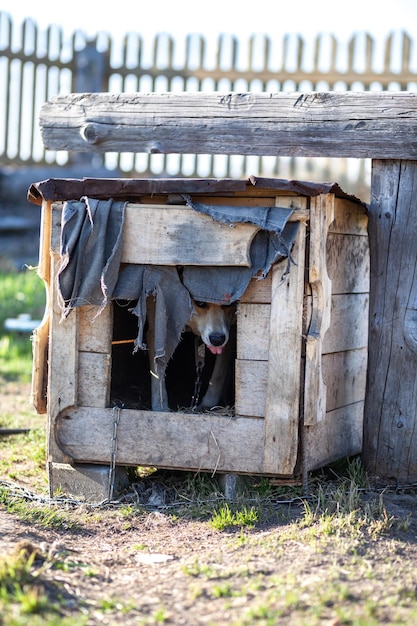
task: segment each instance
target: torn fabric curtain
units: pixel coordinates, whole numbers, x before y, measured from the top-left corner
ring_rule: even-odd
[[[144,335],[144,329],[146,318],[146,300],[148,296],[155,296],[155,335],[154,348],[155,356],[164,371],[180,340],[182,332],[193,312],[193,307],[189,293],[180,280],[176,267],[143,265],[123,265],[120,271],[119,278],[112,295],[114,300],[137,301],[137,304],[129,310],[138,317],[138,334],[135,343],[135,350],[147,348]]]
[[[287,222],[294,209],[278,207],[251,207],[208,205],[192,200],[188,194],[182,194],[188,206],[199,212],[211,216],[213,220],[232,226],[237,223],[250,223],[259,226],[260,230],[252,240],[250,251],[251,264],[250,268],[235,266],[220,267],[204,266],[185,266],[183,272],[183,283],[196,300],[215,302],[222,305],[231,303],[239,299],[245,291],[252,277],[259,275],[260,279],[266,277],[272,265],[285,258],[291,259],[290,252],[298,230],[298,222]]]
[[[118,277],[122,248],[122,230],[124,219],[125,202],[116,202],[110,199],[105,201],[84,197],[77,201],[64,202],[61,221],[61,235],[60,248],[61,262],[57,275],[58,284],[61,300],[62,316],[66,317],[74,306],[93,305],[104,307],[111,298]]]

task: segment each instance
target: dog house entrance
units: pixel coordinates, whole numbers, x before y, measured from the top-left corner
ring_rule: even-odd
[[[134,342],[138,329],[138,319],[130,310],[136,306],[136,301],[116,301],[112,304],[113,313],[112,362],[110,400],[112,406],[122,406],[130,409],[151,410],[151,393],[149,356],[147,350],[134,349]],[[201,345],[196,355],[196,336],[190,331],[185,331],[166,369],[166,383],[170,410],[175,411],[196,410],[195,401],[201,400],[206,392],[216,357]],[[235,359],[233,357],[227,372],[222,398],[216,410],[232,415],[234,411],[235,394],[234,389],[234,368]],[[234,357],[236,352],[236,332],[232,332],[236,327],[232,327],[229,339]],[[201,373],[197,366],[202,363]],[[204,356],[202,360],[202,348]]]

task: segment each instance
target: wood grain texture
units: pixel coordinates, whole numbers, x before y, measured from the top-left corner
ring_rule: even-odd
[[[263,468],[264,421],[260,419],[232,418],[208,414],[160,413],[132,410],[121,410],[119,424],[117,430],[117,463],[123,465],[147,465],[192,470],[262,473]],[[115,413],[113,409],[104,409],[85,407],[80,407],[62,413],[57,424],[57,437],[59,444],[69,457],[79,462],[109,463],[111,456],[111,446],[114,429]]]
[[[111,370],[111,355],[91,352],[79,352],[78,357],[78,369],[77,406],[98,407],[104,408],[109,406],[110,398]]]
[[[237,359],[235,367],[236,371],[235,394],[235,410],[238,415],[248,416],[265,417],[268,373],[268,362],[266,361]]]
[[[123,228],[122,262],[137,264],[170,265],[203,265],[222,266],[226,265],[243,266],[250,266],[250,245],[259,228],[251,224],[236,223],[231,229],[230,225],[217,223],[209,216],[197,213],[194,209],[182,206],[127,204]]]
[[[271,306],[268,304],[250,304],[241,302],[239,305],[237,319],[237,359],[268,360],[269,352],[270,322],[270,314]]]
[[[303,432],[306,457],[306,464],[310,471],[324,466],[341,458],[360,454],[362,450],[363,434],[363,422],[364,402],[362,401],[328,412],[322,421],[313,426],[306,427]]]
[[[417,223],[415,216],[417,189],[417,162],[404,161],[378,162],[373,163],[372,182],[372,192],[369,216],[369,224],[371,248],[371,270],[369,359],[364,424],[364,462],[369,470],[384,478],[407,483],[417,481],[417,320]]]
[[[79,351],[98,353],[102,353],[111,355],[112,345],[113,321],[113,306],[110,304],[103,309],[101,307],[88,305],[79,307],[78,344]]]
[[[270,321],[269,356],[265,414],[265,470],[275,467],[279,468],[279,473],[293,473],[297,460],[300,417],[299,406],[300,402],[302,338],[306,233],[306,224],[301,221],[292,252],[293,264],[288,274],[283,277],[281,268],[277,265],[272,267],[272,295]]]
[[[310,223],[310,240],[308,278],[312,296],[311,319],[306,338],[305,388],[304,401],[304,424],[311,425],[323,420],[326,410],[326,388],[322,373],[322,354],[324,337],[331,323],[331,303],[332,283],[328,275],[328,260],[326,252],[326,247],[322,242],[327,242],[329,225],[333,221],[334,195],[321,195],[312,199]]]
[[[252,93],[130,93],[97,93],[57,95],[42,106],[40,114],[40,125],[43,142],[47,149],[95,152],[125,152],[256,155],[373,158],[417,158],[417,138],[415,132],[417,117],[417,94],[413,92],[362,92]]]
[[[76,307],[68,318],[61,320],[61,310],[58,303],[57,283],[56,276],[60,261],[58,255],[52,254],[51,261],[51,275],[49,304],[50,310],[50,319],[48,363],[48,400],[47,404],[48,410],[48,459],[58,462],[67,462],[67,458],[57,444],[55,434],[56,418],[62,410],[76,405],[78,382],[78,346],[77,341],[78,311]]]
[[[48,376],[47,366],[48,360],[49,332],[50,318],[52,312],[48,298],[50,290],[50,274],[51,270],[50,255],[50,246],[52,222],[52,208],[51,203],[43,200],[42,207],[40,237],[38,275],[43,280],[46,292],[47,300],[43,317],[41,323],[34,331],[32,337],[32,349],[33,353],[31,391],[31,402],[38,414],[47,414]]]
[[[322,351],[323,354],[343,351],[366,347],[368,343],[368,329],[369,297],[369,293],[359,294],[354,293],[352,294],[343,294],[331,296],[331,324],[324,337]]]

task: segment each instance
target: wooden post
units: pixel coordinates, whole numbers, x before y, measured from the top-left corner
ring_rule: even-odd
[[[369,349],[368,374],[365,408],[363,459],[368,470],[385,480],[392,479],[400,483],[417,482],[417,270],[417,225],[416,214],[417,182],[417,161],[393,160],[389,161],[373,161],[372,174],[372,186],[369,221],[371,269]]]
[[[75,66],[76,70],[73,76],[73,89],[75,93],[94,92],[101,92],[105,91],[108,83],[109,69],[109,62],[108,55],[104,52],[98,51],[94,39],[86,43],[85,47],[80,50],[75,51]],[[102,155],[96,155],[93,153],[85,153],[73,152],[70,156],[70,163],[84,167],[93,165],[95,167],[103,166],[104,160]]]

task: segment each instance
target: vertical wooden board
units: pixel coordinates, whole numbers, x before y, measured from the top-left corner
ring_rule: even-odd
[[[58,256],[53,254],[51,264],[51,277],[49,305],[50,309],[50,324],[48,366],[48,447],[49,461],[60,462],[67,462],[67,458],[62,453],[56,444],[55,437],[55,421],[60,412],[65,408],[74,406],[76,402],[78,379],[77,373],[78,369],[77,323],[78,317],[78,312],[75,308],[66,319],[61,320],[61,311],[58,300],[56,275],[60,260]]]
[[[353,293],[369,293],[370,262],[369,259],[369,245],[368,238],[364,236],[349,235],[329,233],[327,239],[327,261],[328,273],[332,283],[332,294]]]
[[[112,345],[113,323],[113,308],[111,304],[102,309],[96,306],[85,306],[79,307],[79,322],[78,326],[79,338],[79,350],[86,352],[93,352],[111,354]]]
[[[51,229],[50,238],[50,250],[55,254],[60,255],[61,224],[63,203],[62,202],[52,203]]]
[[[297,460],[298,442],[301,363],[303,313],[306,224],[304,222],[300,222],[299,229],[291,255],[295,261],[286,277],[282,278],[282,270],[276,266],[272,268],[272,292],[267,390],[265,421],[265,445],[264,468],[265,473],[289,474],[293,472]]]
[[[372,263],[370,299],[370,331],[368,380],[365,411],[363,459],[368,470],[385,479],[405,484],[417,482],[417,270],[417,228],[416,211],[417,161],[377,161],[372,162],[372,189],[369,225]]]
[[[104,408],[109,406],[110,394],[111,372],[111,356],[107,354],[94,353],[90,352],[79,352],[78,359],[78,390],[77,405],[80,406]]]
[[[31,395],[31,402],[38,414],[43,414],[47,413],[47,370],[50,317],[51,313],[49,301],[50,295],[50,245],[52,221],[52,206],[50,202],[43,201],[42,207],[40,237],[38,275],[43,280],[46,292],[46,306],[41,324],[34,330],[32,338],[32,351],[33,355],[32,368]]]
[[[349,294],[333,295],[331,299],[331,323],[324,337],[322,352],[323,354],[355,349],[368,346],[368,326],[369,294],[356,294]]]
[[[367,361],[367,348],[323,355],[322,360],[322,365],[323,377],[326,387],[326,402],[327,412],[331,411],[338,408],[364,400],[365,396]]]
[[[334,219],[329,227],[329,232],[343,234],[362,235],[367,237],[367,227],[368,219],[365,205],[364,206],[346,199],[334,197]]]
[[[331,322],[330,316],[331,308],[331,291],[332,285],[328,275],[327,268],[326,248],[323,244],[327,241],[329,226],[333,219],[333,194],[319,195],[311,200],[309,261],[308,276],[312,299],[311,318],[306,340],[305,384],[304,397],[304,423],[309,426],[324,418],[326,410],[326,390],[322,372],[322,347],[324,338]]]
[[[240,303],[239,306],[237,320],[237,359],[268,360],[269,346],[270,320],[270,304],[252,304]]]
[[[265,413],[267,386],[267,381],[268,363],[264,361],[236,360],[235,403],[235,413],[239,416],[265,417]]]
[[[306,466],[308,471],[317,469],[344,457],[359,454],[362,450],[364,401],[337,409],[326,414],[324,419],[315,425],[303,428],[304,445]]]

